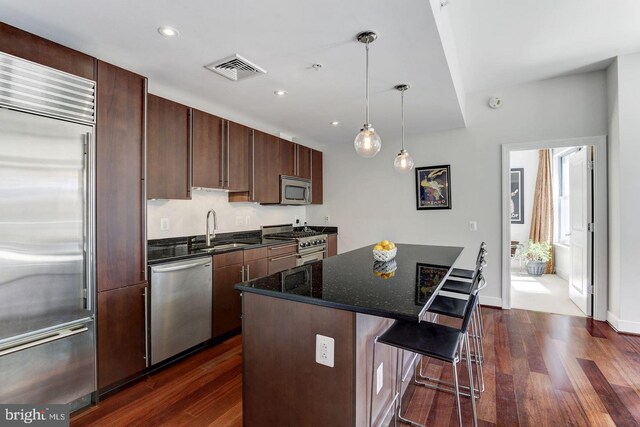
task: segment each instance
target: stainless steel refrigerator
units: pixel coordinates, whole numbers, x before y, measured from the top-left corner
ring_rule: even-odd
[[[96,367],[94,325],[94,263],[93,259],[94,209],[93,184],[94,82],[0,53],[0,403],[69,403],[82,406],[96,389]]]

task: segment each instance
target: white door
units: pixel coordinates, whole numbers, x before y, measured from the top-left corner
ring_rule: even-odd
[[[570,221],[571,232],[570,243],[571,269],[569,291],[571,300],[589,317],[592,313],[591,281],[592,261],[592,236],[588,226],[592,221],[592,181],[589,166],[591,147],[583,147],[581,150],[571,155],[569,161],[569,177]]]

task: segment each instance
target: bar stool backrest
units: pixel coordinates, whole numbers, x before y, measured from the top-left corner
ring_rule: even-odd
[[[471,293],[465,312],[462,324],[460,331],[463,335],[467,332],[473,313],[477,305],[478,301],[478,297],[477,293]]]

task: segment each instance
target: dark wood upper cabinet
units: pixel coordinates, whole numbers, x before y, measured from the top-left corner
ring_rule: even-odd
[[[227,121],[227,141],[225,149],[226,157],[226,165],[223,166],[226,173],[226,188],[232,191],[249,191],[250,172],[249,167],[251,129],[243,125],[231,121]]]
[[[98,293],[97,302],[97,316],[98,382],[98,390],[107,391],[112,386],[116,386],[124,380],[139,373],[145,369],[146,365],[145,334],[145,289],[147,285],[143,284]]]
[[[205,188],[223,188],[223,141],[226,141],[225,128],[225,121],[219,117],[194,109],[193,112],[192,129],[193,145],[193,186]]]
[[[149,94],[148,101],[147,126],[148,130],[147,145],[147,199],[191,199],[191,179],[190,108],[172,101]]]
[[[251,188],[251,201],[262,203],[278,203],[280,198],[279,193],[280,182],[279,151],[280,145],[277,137],[258,131],[254,131],[252,143],[253,146],[251,164],[252,171]]]
[[[294,176],[295,172],[295,152],[294,143],[283,139],[279,138],[279,175]]]
[[[307,147],[303,146],[299,144],[295,144],[296,148],[297,165],[296,166],[296,176],[307,179],[311,179],[311,149]]]
[[[91,80],[95,80],[95,72],[96,62],[95,58],[11,26],[0,22],[0,51],[12,55]]]
[[[145,78],[99,60],[97,86],[96,165],[96,251],[97,289],[102,291],[140,283],[145,280],[145,264],[144,253],[146,249],[145,222],[146,201],[144,195],[144,116],[146,88]]]
[[[312,150],[311,159],[311,169],[312,191],[312,204],[323,204],[323,153],[316,150]]]

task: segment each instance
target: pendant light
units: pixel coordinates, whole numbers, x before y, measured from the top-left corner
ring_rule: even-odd
[[[394,167],[396,171],[400,173],[404,173],[408,172],[413,169],[414,164],[413,160],[409,154],[404,148],[404,92],[411,87],[407,84],[402,84],[395,86],[395,89],[401,92],[401,106],[402,128],[402,144],[401,149],[394,161]]]
[[[381,145],[381,140],[369,121],[369,44],[377,39],[377,33],[370,31],[366,31],[358,34],[356,37],[358,41],[365,44],[366,48],[366,116],[365,123],[356,137],[354,141],[354,147],[358,155],[365,158],[370,158],[375,156],[380,151]]]

